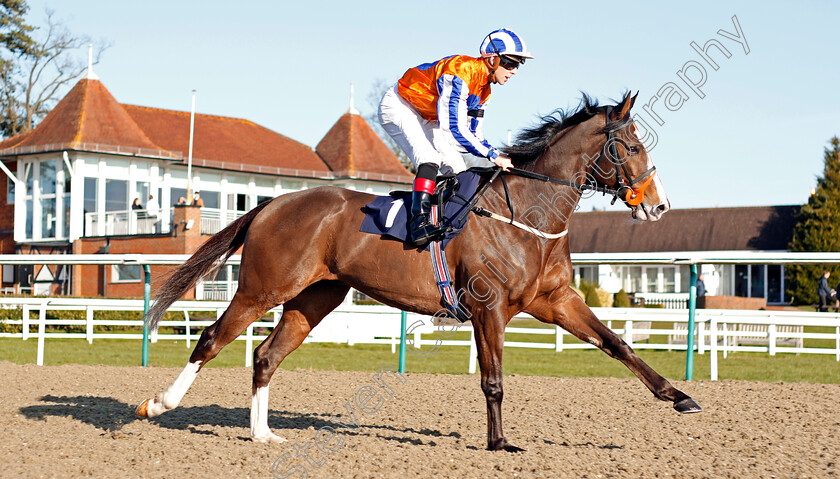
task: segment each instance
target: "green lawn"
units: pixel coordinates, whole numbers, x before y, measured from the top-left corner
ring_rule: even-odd
[[[782,354],[772,357],[764,353],[730,353],[726,360],[719,354],[719,378],[765,381],[840,383],[840,365],[833,355],[800,355]],[[621,364],[599,350],[567,350],[563,351],[505,348],[504,373],[512,374],[564,377],[631,377],[631,373]],[[398,354],[392,354],[389,345],[342,345],[317,343],[303,345],[286,359],[280,368],[374,371],[384,364],[398,365]],[[46,339],[45,365],[75,364],[132,366],[140,365],[141,345],[139,340],[96,340],[92,345],[81,339]],[[465,374],[468,366],[468,347],[446,346],[429,358],[420,358],[408,353],[407,358],[407,372]],[[685,377],[686,352],[651,351],[639,350],[638,354],[664,377],[681,380]],[[180,367],[186,364],[191,352],[182,341],[160,341],[150,346],[150,366]],[[35,362],[37,341],[2,337],[0,341],[0,359],[22,364]],[[224,349],[219,356],[209,363],[207,367],[243,367],[245,363],[245,341],[237,341]],[[694,379],[709,379],[709,353],[701,355],[695,354]],[[553,336],[525,335],[510,335],[507,340],[553,342]],[[466,339],[466,333],[458,333],[453,339]]]

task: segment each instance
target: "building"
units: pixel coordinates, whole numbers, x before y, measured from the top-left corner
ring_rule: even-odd
[[[188,173],[191,113],[119,103],[91,71],[78,82],[34,130],[0,142],[0,160],[5,168],[0,181],[0,254],[127,253],[191,254],[206,238],[258,204],[280,195],[322,185],[332,185],[379,194],[406,187],[414,179],[352,106],[326,134],[314,149],[245,119],[195,114],[190,179]],[[82,266],[65,267],[47,266],[2,267],[2,291],[87,296],[142,296],[141,274],[139,266]],[[235,285],[237,269],[227,266],[216,280],[197,287],[198,298],[227,299]],[[199,193],[203,207],[188,206],[188,190]],[[146,209],[152,196],[159,206]]]
[[[598,212],[576,213],[572,216],[569,231],[570,244],[572,253],[599,253],[693,251],[787,251],[800,206],[768,206],[761,207],[706,208],[702,209],[675,209],[666,213],[660,221],[653,223],[631,221],[627,212]],[[582,279],[599,283],[602,288],[614,293],[621,289],[654,302],[683,301],[688,297],[689,279],[689,266],[636,265],[599,265],[595,266],[575,266],[575,281]],[[785,270],[783,265],[710,265],[701,266],[708,295],[729,296],[765,299],[768,305],[786,304],[788,300],[785,291]]]

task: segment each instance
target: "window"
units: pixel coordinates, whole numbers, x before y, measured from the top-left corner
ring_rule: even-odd
[[[765,298],[765,265],[750,265],[750,297]]]
[[[182,188],[171,188],[170,193],[170,198],[173,205],[177,205],[182,197],[186,202],[186,189]]]
[[[598,266],[577,266],[573,268],[574,274],[574,283],[579,286],[582,279],[592,284],[598,284],[599,277],[598,276]]]
[[[663,267],[663,292],[668,293],[676,293],[676,268],[672,267]]]
[[[128,182],[124,180],[106,179],[105,196],[105,211],[125,211],[129,209],[128,196]]]
[[[749,275],[749,270],[747,265],[735,265],[735,296],[742,297],[748,297]]]
[[[84,212],[87,213],[96,212],[97,208],[98,188],[98,179],[86,177],[84,180]]]
[[[784,273],[782,265],[767,265],[767,303],[784,303],[784,290],[783,283]]]
[[[11,178],[7,177],[7,197],[6,204],[11,205],[15,203],[15,182]]]
[[[629,293],[634,292],[643,292],[642,273],[642,268],[638,266],[632,266],[628,268],[628,273],[626,279],[625,287],[625,291]]]
[[[658,283],[658,277],[659,269],[656,267],[645,267],[646,279],[646,292],[659,292]]]
[[[257,203],[258,205],[264,203],[262,202],[270,201],[275,198],[271,196],[259,196],[258,194],[257,199]]]
[[[220,208],[220,193],[212,191],[201,191],[200,196],[204,203],[204,206],[208,208],[212,208],[216,209]]]
[[[2,265],[2,283],[15,283],[15,265]]]
[[[142,281],[143,275],[142,266],[138,265],[113,265],[112,268],[111,282],[118,283],[116,282],[127,283],[138,283]]]

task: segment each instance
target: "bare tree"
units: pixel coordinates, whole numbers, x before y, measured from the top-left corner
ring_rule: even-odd
[[[379,103],[387,90],[393,86],[394,82],[389,82],[382,78],[377,78],[374,82],[366,99],[369,107],[372,109],[372,113],[367,114],[363,116],[367,122],[406,168],[413,172],[415,171],[414,167],[406,155],[391,137],[382,127],[379,121],[378,114]]]
[[[63,88],[80,77],[86,71],[86,63],[77,51],[92,41],[87,35],[73,35],[64,24],[54,18],[54,11],[46,9],[46,28],[36,28],[36,34],[32,35],[33,42],[26,51],[7,61],[9,65],[0,72],[0,85],[2,89],[0,96],[0,133],[4,136],[12,136],[32,130],[55,105]],[[99,40],[95,49],[95,63],[97,63],[102,53],[109,45]],[[37,31],[43,31],[43,36],[37,35]]]

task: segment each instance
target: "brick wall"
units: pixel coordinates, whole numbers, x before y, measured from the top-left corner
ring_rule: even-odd
[[[161,235],[141,235],[81,238],[73,243],[73,254],[98,254],[101,248],[109,248],[109,254],[193,254],[209,237],[200,235],[200,208],[191,206],[174,207],[173,234]],[[142,297],[144,290],[143,282],[131,283],[113,282],[112,265],[101,266],[79,265],[73,267],[73,291],[76,296]],[[175,266],[150,266],[153,291],[159,278]],[[183,298],[194,299],[195,291],[191,289]],[[191,219],[193,223],[191,229],[187,230],[186,225]]]
[[[766,309],[766,298],[752,298],[729,296],[717,296],[719,295],[710,296],[706,295],[705,298],[705,305],[701,307],[708,309],[730,309],[753,310],[757,310]]]

